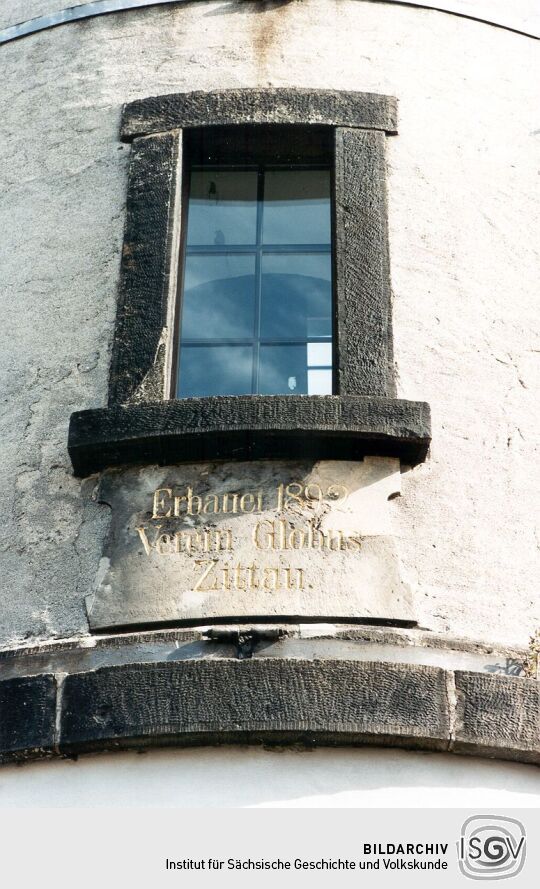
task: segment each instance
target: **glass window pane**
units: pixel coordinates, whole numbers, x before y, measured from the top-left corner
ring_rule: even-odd
[[[235,395],[250,394],[252,390],[252,348],[248,346],[190,346],[182,345],[180,352],[179,382],[178,397],[198,397],[216,395]]]
[[[331,237],[330,220],[330,170],[292,170],[266,171],[264,187],[263,228],[263,244],[330,244]]]
[[[331,258],[329,254],[265,254],[262,261],[261,337],[265,339],[297,339],[306,340],[311,337],[332,337],[332,325]]]
[[[331,369],[315,369],[317,370],[308,369],[308,395],[332,395],[332,373]]]
[[[332,343],[308,343],[307,346],[308,362],[308,366],[313,367],[331,367],[332,363]]]
[[[178,397],[248,394],[255,391],[264,394],[332,394],[332,331],[333,319],[331,273],[330,170],[307,169],[243,169],[229,167],[191,171],[187,238],[180,326]],[[264,203],[258,202],[258,186],[264,184]]]
[[[187,240],[188,246],[205,245],[253,245],[256,241],[257,217],[257,175],[256,171],[208,170],[206,171],[192,171],[191,176]]]
[[[259,376],[258,393],[263,394],[307,394],[307,350],[306,345],[281,346],[269,346],[263,345],[260,349]]]
[[[190,255],[186,256],[184,290],[182,308],[181,339],[223,339],[252,337],[254,332],[255,302],[255,255],[214,254],[210,255]]]

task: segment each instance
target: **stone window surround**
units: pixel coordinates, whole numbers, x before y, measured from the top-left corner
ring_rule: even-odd
[[[123,107],[121,139],[132,143],[116,325],[112,354],[107,408],[78,411],[71,416],[68,448],[76,475],[83,476],[113,465],[129,463],[268,458],[359,459],[368,454],[397,456],[412,465],[425,459],[430,440],[429,405],[396,398],[392,346],[390,269],[388,255],[385,149],[386,136],[397,133],[397,103],[394,98],[370,93],[295,89],[240,89],[223,91],[182,93],[137,100]],[[330,128],[334,147],[334,281],[337,394],[330,396],[233,396],[181,399],[169,399],[182,198],[182,156],[184,129],[257,124]]]

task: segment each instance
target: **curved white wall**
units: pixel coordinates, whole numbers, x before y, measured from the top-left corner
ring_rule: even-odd
[[[72,20],[75,15],[83,16],[91,16],[114,10],[140,7],[158,2],[164,3],[185,2],[187,0],[70,0],[69,6],[62,6],[62,0],[24,0],[24,8],[21,7],[21,0],[4,0],[4,7],[0,14],[0,28],[9,27],[31,21],[34,29],[48,26],[51,21]],[[432,8],[452,14],[469,16],[479,20],[495,24],[531,35],[540,36],[540,13],[536,0],[515,0],[511,6],[504,0],[435,0],[431,3],[420,0],[408,0],[408,5]],[[388,3],[403,3],[405,0],[383,0]]]
[[[183,750],[152,750],[144,754],[120,753],[85,756],[76,761],[41,762],[0,768],[0,810],[15,807],[70,807],[241,808],[246,807],[269,808],[427,808],[538,807],[540,803],[540,774],[537,767],[441,754],[367,748],[302,751],[290,750],[268,751],[258,748],[230,747]]]

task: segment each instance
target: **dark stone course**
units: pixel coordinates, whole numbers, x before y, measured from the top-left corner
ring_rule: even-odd
[[[439,750],[447,748],[449,722],[444,671],[435,667],[342,661],[264,660],[211,660],[112,667],[66,677],[64,686],[60,748],[65,752],[131,744],[135,738],[137,746],[173,740],[181,743],[184,736],[215,743],[241,735],[242,739],[278,734],[290,741],[334,735],[343,743],[360,740],[409,746]]]
[[[430,441],[430,413],[428,404],[394,399],[329,396],[231,396],[186,399],[75,412],[71,418],[68,447],[75,473],[84,476],[110,466],[141,462],[169,463],[240,459],[358,459],[367,454],[398,456],[411,465],[424,459]]]
[[[56,677],[49,672],[0,681],[0,762],[21,761],[54,755],[74,755],[90,750],[171,745],[184,746],[223,743],[243,743],[329,745],[372,745],[443,751],[530,763],[540,763],[540,684],[534,680],[463,671],[452,672],[424,665],[327,659],[313,660],[256,657],[243,659],[224,649],[222,655],[209,657],[202,651],[193,659],[171,660],[170,653],[161,653],[161,659],[130,662],[127,650],[126,662],[91,668],[84,651],[74,652],[59,690],[58,715]],[[447,692],[454,677],[458,702]],[[118,636],[118,642],[130,647],[129,640]],[[85,666],[85,672],[70,672]]]
[[[56,695],[56,681],[53,675],[42,674],[37,676],[8,679],[0,682],[0,762],[30,758],[46,755],[53,751],[55,739]]]
[[[454,752],[478,754],[500,758],[540,764],[540,685],[539,681],[497,676],[458,670],[455,675],[457,698],[455,741],[453,745]]]
[[[171,233],[181,148],[181,133],[167,133],[135,140],[132,147],[128,185],[126,221],[121,266],[118,305],[109,381],[109,404],[125,403],[135,396],[139,387],[145,386],[144,400],[157,400],[163,398],[163,348],[160,344],[167,321],[167,308],[169,281],[169,265],[171,254]]]
[[[135,137],[180,128],[250,124],[288,124],[356,127],[381,130],[391,134],[397,133],[397,100],[393,97],[371,93],[302,89],[269,88],[265,89],[238,89],[179,93],[139,99],[124,106],[122,115],[121,138],[127,142]]]

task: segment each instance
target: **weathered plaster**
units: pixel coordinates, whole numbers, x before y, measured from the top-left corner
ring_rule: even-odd
[[[64,22],[74,20],[64,18],[67,12],[83,18],[109,13],[115,7],[118,11],[157,3],[188,2],[190,0],[69,0],[69,7],[60,5],[60,0],[27,0],[23,12],[20,8],[20,0],[5,0],[4,9],[0,17],[0,27],[6,25],[32,25],[32,31],[51,26],[51,22]],[[515,30],[529,35],[538,37],[540,33],[539,16],[536,0],[517,0],[510,8],[504,0],[434,0],[430,3],[422,0],[382,0],[388,3],[402,3],[428,9],[434,9],[452,14],[468,16],[480,21]],[[19,17],[24,14],[25,21]],[[10,39],[15,39],[10,32]]]
[[[430,462],[403,475],[403,496],[392,503],[403,565],[416,594],[421,624],[435,631],[525,645],[540,621],[538,601],[538,474],[536,466],[540,409],[536,392],[538,345],[536,308],[538,223],[536,156],[539,137],[537,43],[517,34],[437,12],[347,0],[305,0],[284,4],[214,2],[123,13],[35,35],[3,47],[1,260],[2,274],[0,349],[3,383],[0,477],[2,587],[1,642],[5,644],[35,637],[66,636],[88,631],[83,602],[99,562],[108,509],[94,505],[71,474],[66,448],[68,415],[74,410],[104,406],[115,310],[129,148],[118,141],[121,104],[139,97],[188,90],[271,85],[363,90],[399,96],[401,134],[388,145],[390,249],[398,396],[432,403],[434,440]],[[20,20],[28,16],[28,3],[10,4]]]

